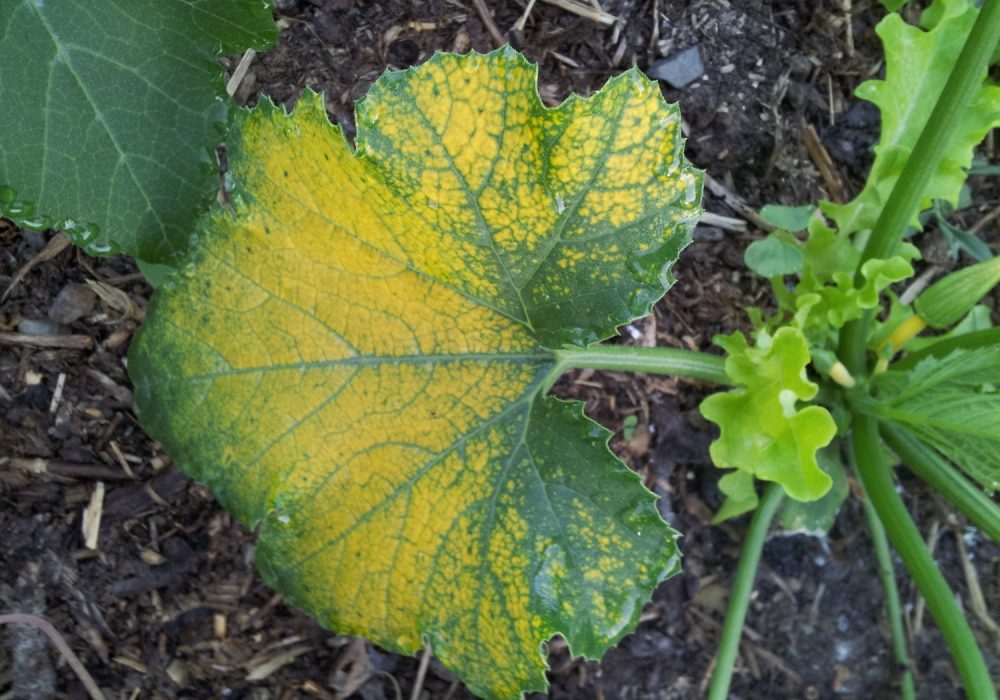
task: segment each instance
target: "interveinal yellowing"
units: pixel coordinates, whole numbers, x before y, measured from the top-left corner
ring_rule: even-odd
[[[577,653],[596,656],[630,629],[655,585],[677,569],[673,534],[656,513],[654,496],[606,450],[607,432],[581,415],[580,407],[543,396],[540,390],[554,364],[552,348],[608,336],[616,326],[644,313],[663,289],[666,267],[683,245],[697,211],[701,182],[680,156],[679,117],[636,72],[613,80],[600,94],[549,110],[537,99],[535,69],[508,50],[486,55],[438,56],[418,70],[383,76],[359,107],[356,149],[328,122],[321,98],[307,91],[291,115],[267,104],[243,115],[231,157],[235,216],[220,208],[204,223],[196,250],[170,285],[158,293],[130,358],[142,418],[186,470],[210,485],[224,505],[261,532],[257,560],[266,579],[333,630],[367,636],[387,648],[412,653],[426,644],[479,695],[510,698],[544,686],[544,642],[563,633]]]

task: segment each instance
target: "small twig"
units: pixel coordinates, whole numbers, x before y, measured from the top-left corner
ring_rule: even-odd
[[[27,346],[46,348],[54,348],[84,350],[92,348],[93,342],[92,337],[84,335],[41,335],[9,332],[0,334],[0,345]]]
[[[853,31],[853,9],[851,0],[843,0],[843,6],[845,25],[845,34],[846,56],[853,58],[855,54],[855,47]]]
[[[648,51],[650,55],[653,55],[660,37],[659,0],[654,0],[652,6],[652,27]]]
[[[529,0],[521,16],[512,28],[512,32],[521,32],[524,30],[527,21],[534,7],[536,0]]]
[[[498,48],[507,43],[503,35],[500,31],[493,19],[491,14],[484,0],[473,0],[473,4],[479,14],[482,21],[496,44]]]
[[[747,204],[744,200],[706,172],[704,178],[704,185],[714,195],[724,200],[727,205],[741,216],[752,223],[758,228],[766,232],[772,232],[775,227],[761,218],[755,209]]]
[[[827,150],[820,140],[818,135],[812,125],[808,125],[802,130],[801,135],[810,157],[819,170],[828,189],[832,200],[838,203],[847,202],[846,190],[841,177]]]
[[[423,656],[422,655],[414,685],[411,693],[410,700],[419,700],[420,693],[426,676],[432,654],[431,644],[429,640],[425,644]]]
[[[700,223],[710,226],[714,226],[721,229],[734,232],[745,233],[748,229],[747,222],[743,220],[725,216],[705,211],[700,218]]]
[[[618,22],[619,18],[604,11],[597,10],[590,6],[582,3],[577,0],[542,0],[547,3],[596,22],[605,26],[611,26]]]
[[[53,258],[70,246],[70,241],[64,234],[60,233],[53,237],[39,253],[15,273],[8,286],[0,297],[0,302],[3,302],[14,288],[27,274],[34,267],[39,263],[44,262]]]
[[[106,700],[105,696],[78,657],[58,631],[47,621],[34,615],[22,613],[0,615],[0,625],[9,624],[26,624],[42,631],[50,640],[59,651],[80,680],[93,700]]]
[[[1000,205],[998,205],[975,223],[968,231],[972,234],[978,234],[987,225],[999,217],[1000,217]]]
[[[953,530],[953,534],[956,540],[968,589],[969,602],[970,608],[983,625],[990,632],[993,639],[993,646],[995,650],[1000,650],[1000,626],[989,614],[976,569],[969,558],[966,546],[961,532]]]
[[[929,284],[931,279],[936,275],[939,270],[938,266],[932,265],[924,270],[904,291],[899,298],[900,304],[906,305],[910,305]]]

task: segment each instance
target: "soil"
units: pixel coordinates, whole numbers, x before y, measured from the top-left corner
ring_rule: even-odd
[[[254,536],[219,508],[207,491],[181,474],[135,421],[124,356],[152,291],[127,258],[91,259],[49,234],[23,233],[0,221],[0,291],[35,260],[0,306],[0,328],[57,337],[74,348],[0,347],[0,610],[39,614],[57,627],[110,698],[397,698],[411,695],[419,660],[383,652],[369,643],[325,631],[264,586],[252,565]],[[622,329],[622,342],[708,349],[714,334],[746,327],[745,308],[768,303],[769,290],[742,265],[743,248],[761,235],[748,211],[769,203],[801,204],[857,191],[877,135],[878,115],[852,97],[853,87],[879,71],[881,52],[872,28],[883,12],[877,3],[791,0],[603,0],[602,7],[622,20],[609,28],[544,2],[534,2],[521,31],[513,30],[527,3],[484,0],[500,33],[540,65],[540,95],[553,105],[572,92],[587,94],[633,63],[643,68],[682,49],[698,45],[706,76],[681,90],[663,87],[668,100],[679,101],[689,132],[687,156],[714,179],[704,198],[707,211],[727,217],[701,225],[674,270],[679,282],[649,318]],[[555,393],[584,401],[589,415],[616,432],[611,446],[660,495],[663,516],[683,533],[684,572],[659,587],[638,628],[598,663],[571,659],[558,639],[551,644],[551,697],[635,700],[703,697],[746,520],[709,525],[720,498],[707,449],[715,433],[696,408],[710,387],[671,378],[586,371],[564,377]],[[732,691],[733,698],[885,698],[899,696],[881,590],[859,501],[852,493],[828,537],[774,532],[766,546]],[[353,134],[352,105],[383,70],[419,64],[438,50],[491,50],[496,44],[473,0],[382,1],[278,0],[279,45],[255,59],[236,97],[250,104],[262,95],[291,106],[305,86],[326,92],[330,117]],[[1000,551],[905,472],[901,474],[903,496],[934,546],[939,566],[968,608],[972,582],[988,602],[1000,601]],[[25,627],[0,628],[0,698],[84,697],[82,686],[58,656]],[[962,693],[942,640],[901,567],[896,566],[921,698],[960,698]],[[432,660],[420,694],[426,699],[471,697],[447,670]],[[967,227],[1000,202],[995,183],[975,179],[975,206],[955,218]],[[976,616],[972,618],[996,679],[1000,679],[1000,637]],[[85,546],[84,511],[103,487],[103,512],[94,550]],[[810,125],[833,160],[824,177],[805,145]],[[948,263],[932,235],[918,241],[932,261]],[[999,231],[993,222],[982,233],[996,247]],[[626,440],[625,420],[634,415],[635,427]]]

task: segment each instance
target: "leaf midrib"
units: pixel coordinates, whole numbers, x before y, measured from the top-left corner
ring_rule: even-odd
[[[555,355],[550,352],[528,352],[499,353],[435,354],[420,354],[385,356],[354,356],[338,359],[267,365],[233,369],[216,372],[185,376],[184,380],[203,380],[226,376],[234,376],[283,371],[305,370],[349,366],[372,366],[414,364],[442,364],[464,362],[482,362],[486,363],[507,362],[520,362],[527,363],[548,361],[555,365]]]

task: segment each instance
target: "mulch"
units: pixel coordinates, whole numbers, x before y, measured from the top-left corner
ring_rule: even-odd
[[[208,491],[182,474],[135,420],[125,353],[153,292],[128,258],[89,258],[54,234],[22,232],[0,220],[0,291],[11,288],[0,306],[0,609],[39,615],[57,628],[110,698],[408,698],[417,680],[419,659],[386,653],[367,642],[323,630],[263,585],[252,564],[254,536],[219,508]],[[622,342],[708,350],[714,334],[747,328],[745,308],[768,305],[770,292],[741,262],[745,245],[763,235],[754,211],[767,202],[797,204],[851,195],[864,177],[878,129],[877,113],[851,96],[854,86],[877,73],[881,54],[872,29],[882,12],[875,2],[603,0],[602,8],[622,20],[608,26],[547,2],[484,0],[358,1],[278,0],[279,45],[255,58],[235,97],[251,105],[262,95],[289,106],[306,86],[326,92],[330,117],[353,135],[353,103],[383,71],[418,64],[438,50],[490,50],[504,39],[540,65],[540,95],[552,105],[573,92],[587,94],[633,63],[645,68],[682,50],[697,46],[706,76],[682,89],[663,85],[667,99],[680,102],[688,133],[687,156],[710,174],[704,205],[711,214],[674,270],[678,282],[649,317],[622,328]],[[554,392],[584,401],[589,415],[616,432],[611,446],[659,496],[663,516],[684,534],[685,572],[660,587],[637,629],[599,663],[572,659],[560,639],[550,645],[552,698],[637,699],[702,697],[707,683],[744,522],[709,525],[720,498],[707,450],[715,432],[696,409],[710,387],[674,378],[582,371],[563,377]],[[892,697],[896,682],[876,572],[859,505],[852,497],[828,538],[778,534],[768,542],[734,684],[734,698]],[[904,473],[905,498],[933,541],[939,562],[963,600],[976,582],[987,601],[1000,600],[1000,551]],[[81,684],[39,633],[13,626],[0,630],[0,698],[83,698]],[[912,586],[899,571],[922,696],[960,697],[952,665]],[[424,698],[471,698],[448,670],[431,659],[420,689]],[[975,180],[975,205],[956,220],[969,227],[997,206],[1000,196],[991,180]],[[984,623],[977,623],[995,671],[1000,647]],[[950,264],[934,238],[919,241],[932,262]],[[1000,232],[993,221],[983,232],[995,245]]]

